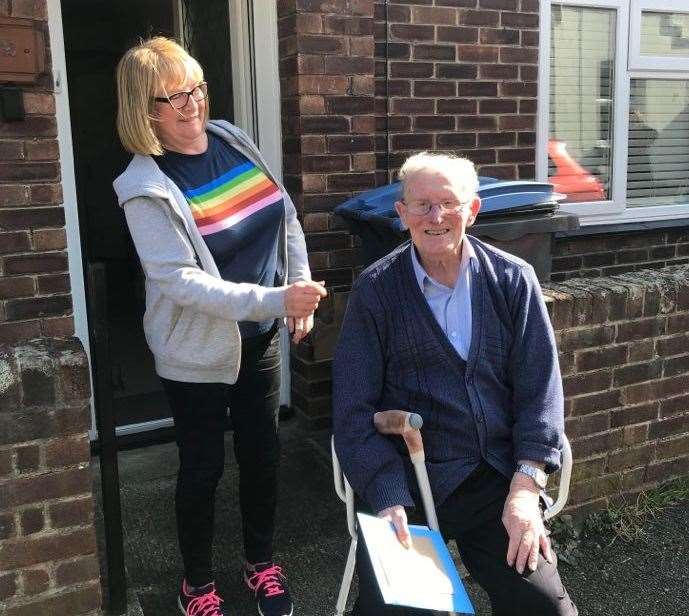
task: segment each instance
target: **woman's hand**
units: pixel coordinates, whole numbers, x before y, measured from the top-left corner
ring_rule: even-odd
[[[318,306],[320,299],[327,296],[327,292],[324,286],[324,282],[306,281],[298,281],[288,286],[285,295],[284,301],[287,317],[302,318],[306,318],[314,312]]]
[[[296,344],[298,344],[309,334],[313,327],[314,323],[314,316],[312,314],[305,318],[300,318],[288,317],[287,322],[289,332],[293,334],[292,341]]]

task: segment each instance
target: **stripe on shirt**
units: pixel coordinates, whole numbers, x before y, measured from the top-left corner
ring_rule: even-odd
[[[252,214],[279,201],[282,197],[280,190],[261,170],[250,162],[237,167],[216,179],[200,187],[184,192],[191,206],[194,219],[201,234],[208,235],[231,227]]]

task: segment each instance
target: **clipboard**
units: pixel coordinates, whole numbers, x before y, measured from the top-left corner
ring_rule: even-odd
[[[425,526],[409,525],[413,547],[407,550],[399,543],[392,525],[389,521],[365,514],[357,513],[358,523],[364,538],[379,588],[386,604],[403,606],[473,615],[475,612],[446,545],[440,533]]]

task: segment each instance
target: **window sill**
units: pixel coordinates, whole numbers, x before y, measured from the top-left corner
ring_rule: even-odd
[[[580,220],[580,229],[563,231],[554,233],[554,238],[561,238],[594,235],[609,234],[617,234],[648,231],[671,228],[689,227],[689,217],[679,219],[675,218],[660,219],[647,221],[623,221],[619,220],[601,223],[591,223],[587,224],[585,220]]]

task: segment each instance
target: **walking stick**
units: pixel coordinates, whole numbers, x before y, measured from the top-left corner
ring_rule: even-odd
[[[425,464],[425,456],[422,437],[420,431],[423,424],[423,419],[419,414],[398,410],[379,411],[374,414],[374,425],[380,434],[394,434],[402,436],[408,449],[419,487],[425,513],[429,528],[439,532],[439,528],[436,511]],[[455,612],[449,612],[450,616],[455,616]]]

